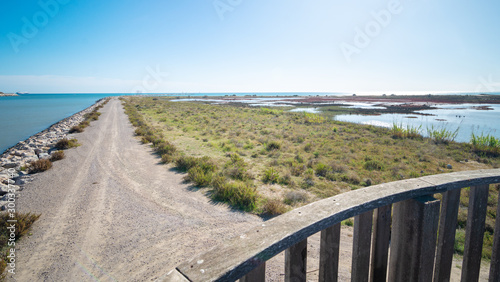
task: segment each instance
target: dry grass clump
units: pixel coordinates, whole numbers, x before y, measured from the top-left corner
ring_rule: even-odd
[[[16,241],[27,233],[32,224],[40,217],[40,214],[22,213],[15,212],[13,219],[10,213],[4,212],[0,214],[0,226],[3,228],[0,228],[0,253],[3,255],[0,255],[0,274],[4,272],[8,262],[10,262],[7,256],[8,256],[10,247],[8,245],[11,232],[10,229],[5,228],[11,225],[10,220],[16,220],[15,225],[15,230],[14,235]],[[5,275],[0,275],[0,279],[4,279]]]
[[[280,215],[287,212],[287,208],[280,199],[267,199],[264,204],[262,209],[264,214],[272,215],[273,216]]]
[[[80,126],[82,125],[79,125],[71,127],[69,131],[67,131],[71,134],[72,133],[80,133],[84,131],[84,127]]]
[[[53,152],[50,157],[50,161],[52,161],[52,162],[64,159],[65,157],[64,151],[60,150],[59,151]]]
[[[292,206],[298,203],[305,203],[309,200],[309,196],[307,193],[307,192],[300,190],[293,190],[286,193],[284,199],[284,203]]]
[[[77,147],[80,145],[77,139],[69,139],[66,138],[59,140],[55,145],[54,147],[60,150],[62,150]]]
[[[36,173],[43,172],[48,170],[52,167],[52,163],[50,160],[46,159],[41,159],[30,163],[30,170],[29,168],[30,173]]]

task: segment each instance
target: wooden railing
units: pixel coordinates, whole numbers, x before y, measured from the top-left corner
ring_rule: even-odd
[[[306,281],[307,237],[321,231],[319,281],[337,281],[339,252],[340,222],[355,216],[354,225],[351,281],[449,281],[453,257],[455,236],[461,188],[471,187],[470,194],[461,281],[477,281],[479,276],[489,185],[500,182],[500,169],[468,171],[436,175],[382,184],[352,191],[312,203],[269,220],[239,236],[177,267],[161,279],[168,281],[265,281],[265,262],[285,250],[285,281]],[[496,220],[489,281],[500,281],[500,220]],[[444,193],[441,202],[432,196],[437,193]]]

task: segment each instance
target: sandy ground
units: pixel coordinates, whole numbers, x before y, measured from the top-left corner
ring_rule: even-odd
[[[183,176],[159,164],[159,160],[147,145],[142,145],[133,135],[133,129],[123,111],[120,101],[114,98],[101,110],[102,116],[82,133],[75,135],[83,146],[67,150],[65,159],[54,163],[54,167],[49,171],[36,175],[35,180],[22,191],[17,202],[20,211],[41,213],[42,217],[33,226],[31,236],[23,238],[16,247],[16,274],[8,276],[7,281],[154,281],[179,264],[246,230],[263,221],[259,217],[232,210],[225,205],[211,202],[202,192],[182,182]],[[350,281],[352,242],[352,228],[343,225],[341,239],[339,281]],[[319,259],[319,233],[308,238],[308,281],[317,281]],[[267,262],[266,281],[284,281],[284,254],[282,253]],[[459,281],[460,268],[454,265],[452,281]],[[487,264],[482,275],[481,280],[487,278]]]

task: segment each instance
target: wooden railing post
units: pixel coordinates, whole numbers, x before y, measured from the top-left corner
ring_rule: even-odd
[[[434,260],[437,234],[439,215],[440,201],[430,196],[423,196],[394,204],[393,214],[389,274],[389,281],[432,281],[432,277],[434,266]]]
[[[489,278],[489,282],[500,282],[500,218],[498,218],[495,223],[494,237],[494,241],[493,245],[491,262]],[[497,207],[496,216],[500,215],[500,194],[499,192]]]
[[[374,221],[372,247],[372,261],[371,265],[372,267],[370,277],[370,281],[386,281],[387,273],[389,247],[390,239],[391,215],[392,205],[389,205],[378,208],[375,212],[374,217]]]
[[[434,282],[445,282],[450,281],[450,277],[453,258],[455,237],[460,199],[460,193],[461,189],[456,189],[445,192],[443,196],[439,227],[439,233],[436,258],[436,261],[434,273]]]
[[[265,280],[265,276],[266,264],[267,263],[263,262],[253,270],[246,275],[244,277],[240,278],[240,282],[264,282]]]
[[[340,236],[341,225],[342,224],[338,223],[321,231],[320,253],[319,274],[319,282],[336,282],[338,279],[338,275]]]
[[[307,257],[307,239],[304,240],[287,249],[285,252],[285,282],[295,282],[306,281]]]
[[[482,249],[485,226],[485,220],[486,216],[489,185],[479,185],[481,186],[471,187],[470,191],[468,213],[466,228],[464,251],[461,280],[471,282],[479,280]]]
[[[369,277],[370,261],[370,254],[371,236],[373,216],[373,210],[370,210],[355,217],[354,223],[353,246],[352,261],[351,280],[359,282],[368,281]]]

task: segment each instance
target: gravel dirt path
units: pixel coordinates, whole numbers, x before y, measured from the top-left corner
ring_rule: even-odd
[[[181,175],[159,164],[159,160],[147,145],[142,145],[133,135],[134,131],[123,111],[120,100],[114,98],[103,108],[101,117],[83,132],[75,136],[82,145],[75,149],[67,150],[65,159],[54,163],[54,167],[48,171],[35,176],[35,180],[22,191],[17,202],[20,211],[42,213],[41,217],[32,228],[33,235],[22,240],[17,246],[16,274],[7,278],[12,281],[153,281],[183,261],[212,247],[262,221],[259,217],[231,210],[225,205],[210,202],[209,198],[183,182]]]

